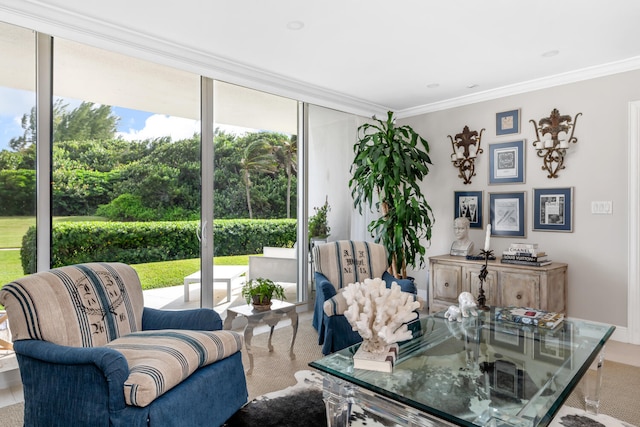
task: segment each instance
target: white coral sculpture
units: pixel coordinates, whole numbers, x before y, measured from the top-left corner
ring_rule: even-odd
[[[358,282],[349,284],[343,291],[343,295],[349,307],[344,314],[351,325],[353,330],[358,332],[363,338],[363,350],[371,352],[383,352],[387,345],[410,339],[412,335],[408,329],[407,323],[417,318],[418,314],[414,311],[420,307],[420,302],[416,301],[413,294],[402,292],[400,286],[393,282],[391,288],[387,288],[385,282],[379,278],[365,279],[363,283]]]

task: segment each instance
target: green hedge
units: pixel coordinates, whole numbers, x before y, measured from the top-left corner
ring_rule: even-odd
[[[145,222],[88,222],[62,222],[53,224],[52,235],[52,267],[95,261],[135,264],[181,259],[196,258],[200,256],[200,245],[196,233],[199,221]],[[296,219],[266,220],[241,220],[214,220],[214,240],[215,256],[243,255],[261,253],[263,246],[292,247],[296,240]],[[21,253],[22,266],[25,274],[30,274],[36,271],[36,228],[31,226],[23,238]]]

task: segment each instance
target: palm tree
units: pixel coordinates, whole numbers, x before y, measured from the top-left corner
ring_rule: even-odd
[[[249,214],[249,218],[253,219],[250,193],[250,189],[252,184],[250,176],[254,173],[267,173],[272,174],[276,172],[277,168],[277,163],[273,154],[273,148],[269,143],[261,139],[252,142],[245,148],[243,156],[240,161],[245,187],[247,203]]]
[[[297,172],[297,135],[292,135],[290,139],[281,142],[276,151],[278,159],[283,165],[287,178],[287,195],[286,204],[287,218],[291,218],[291,186],[292,178]]]

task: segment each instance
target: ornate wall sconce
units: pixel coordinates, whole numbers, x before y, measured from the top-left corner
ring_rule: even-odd
[[[474,162],[477,156],[483,152],[480,146],[482,133],[485,129],[483,128],[479,133],[476,131],[470,131],[468,126],[465,126],[462,132],[455,135],[455,139],[448,135],[452,144],[453,153],[450,157],[454,167],[459,170],[459,177],[463,179],[464,184],[470,184],[472,177],[476,175]]]
[[[564,158],[570,143],[577,143],[577,139],[574,135],[575,127],[577,119],[583,113],[578,113],[573,120],[570,115],[561,115],[557,109],[553,109],[550,116],[540,119],[537,128],[535,120],[529,120],[534,126],[536,133],[536,140],[533,145],[537,152],[538,157],[543,158],[543,163],[542,169],[548,172],[547,178],[557,178],[558,171],[564,169]]]

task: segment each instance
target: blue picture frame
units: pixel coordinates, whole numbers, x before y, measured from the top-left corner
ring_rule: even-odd
[[[520,133],[520,112],[519,108],[514,110],[506,111],[504,112],[496,113],[496,136],[516,134]]]
[[[573,187],[567,187],[565,188],[557,188],[533,189],[533,231],[548,231],[569,232],[573,232]]]
[[[526,237],[525,216],[525,208],[526,192],[506,192],[502,193],[489,193],[489,207],[491,230],[491,236],[504,237]]]
[[[510,142],[489,144],[489,184],[519,184],[525,182],[525,140],[519,140]]]
[[[470,224],[470,228],[474,228],[483,229],[483,191],[454,191],[454,219],[460,217],[468,217]]]

